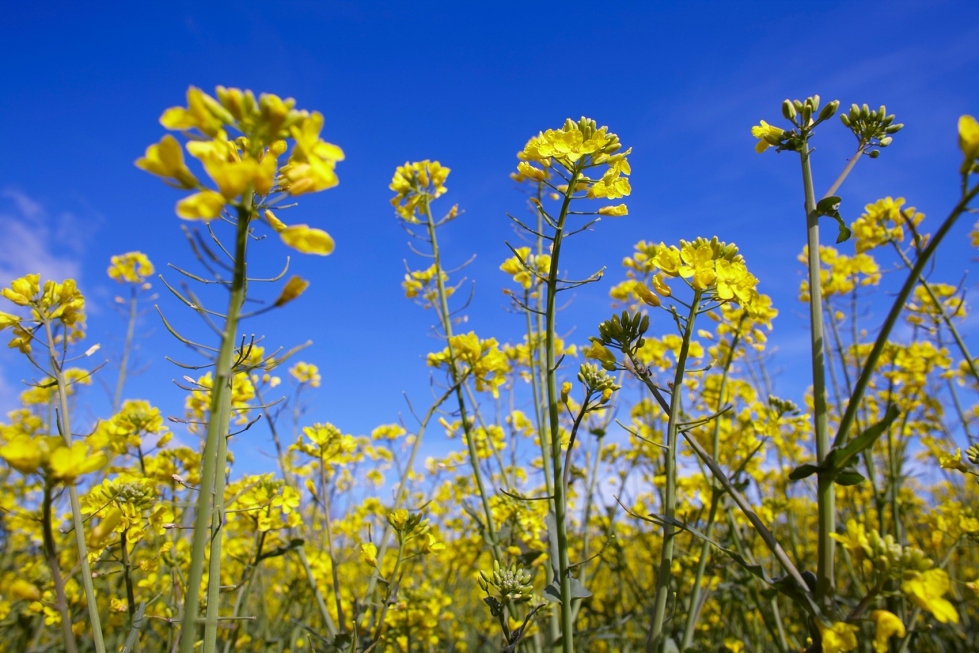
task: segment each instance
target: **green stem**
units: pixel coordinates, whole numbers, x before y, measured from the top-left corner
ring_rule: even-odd
[[[926,292],[938,311],[942,320],[946,325],[951,333],[965,360],[967,365],[975,380],[979,383],[979,370],[970,354],[968,349],[957,328],[948,314],[943,304],[936,294],[928,281],[924,277],[920,277],[919,282]],[[892,241],[892,244],[907,268],[913,269],[912,263],[896,243]]]
[[[695,627],[699,617],[701,606],[701,585],[710,551],[710,543],[705,540],[702,544],[697,570],[695,575],[685,628],[680,650],[684,651],[691,646]],[[720,412],[724,406],[724,398],[726,387],[736,348],[739,343],[744,316],[739,321],[738,328],[734,333],[722,373],[718,391],[718,397],[715,411],[719,415],[715,419],[713,433],[713,456],[717,459],[720,449],[720,437],[721,419]],[[719,491],[713,489],[707,524],[704,531],[706,538],[711,538],[720,498]],[[716,484],[712,483],[712,487],[716,489]]]
[[[222,518],[220,506],[215,512],[217,504],[223,505],[223,497],[216,494],[219,484],[223,495],[228,431],[234,371],[233,367],[238,320],[247,290],[245,257],[252,209],[250,205],[238,208],[238,215],[234,267],[229,304],[213,380],[209,408],[209,416],[202,460],[201,482],[198,494],[191,550],[191,561],[182,620],[179,653],[194,653],[198,629],[198,619],[206,549],[210,541],[217,541],[211,548],[211,562],[209,574],[209,599],[211,586],[220,587],[220,530],[212,531],[216,511],[218,520]],[[215,642],[217,622],[215,614],[212,619],[207,617],[205,625],[205,641]],[[218,601],[214,601],[213,608],[217,608]],[[213,609],[209,600],[208,610]]]
[[[818,463],[822,463],[830,449],[830,443],[827,419],[824,324],[820,274],[821,270],[818,216],[813,186],[808,141],[804,140],[800,151],[805,199],[805,208],[807,221],[808,268],[810,315],[811,354],[813,386],[813,419]],[[826,605],[831,601],[835,591],[835,544],[830,535],[835,532],[835,487],[832,477],[820,474],[817,481],[818,521],[819,526],[816,600]]]
[[[94,645],[97,653],[105,653],[105,647],[88,557],[87,545],[85,539],[84,522],[81,512],[77,489],[74,481],[68,481],[67,485],[72,513],[74,531],[90,623],[92,628]],[[50,355],[51,371],[57,385],[60,411],[59,418],[59,427],[66,446],[71,447],[72,435],[68,403],[67,383],[61,363],[56,355],[57,347],[50,321],[45,319],[43,323],[47,339],[47,345]]]
[[[118,412],[121,402],[123,389],[126,379],[134,334],[134,330],[137,317],[137,288],[135,284],[130,284],[131,295],[129,305],[129,313],[126,336],[124,345],[113,403],[113,413]]]
[[[129,616],[130,629],[134,627],[136,606],[131,572],[132,568],[129,555],[127,536],[127,530],[123,530],[120,538],[121,550],[121,557],[124,569],[127,600],[127,613]],[[133,649],[137,653],[140,651],[140,640],[138,634]]]
[[[54,541],[52,523],[52,503],[51,486],[45,481],[42,509],[42,532],[44,551],[51,574],[56,596],[56,607],[60,615],[66,653],[77,653],[77,646],[74,634],[71,628],[72,623],[65,592],[65,588],[56,546]]]
[[[494,557],[498,561],[503,560],[488,495],[480,466],[471,423],[468,417],[462,387],[461,378],[463,374],[456,363],[451,340],[453,334],[450,314],[442,272],[441,258],[436,236],[436,226],[430,208],[429,201],[426,197],[424,204],[424,212],[428,234],[432,249],[439,303],[438,310],[449,353],[451,374],[459,409],[460,418],[468,449],[474,478],[480,498],[486,523],[485,525]]]
[[[553,488],[553,504],[557,529],[558,567],[561,599],[560,612],[560,634],[563,653],[573,653],[573,611],[567,529],[567,510],[565,489],[559,479],[563,479],[562,462],[562,446],[560,434],[560,401],[557,386],[557,372],[555,347],[557,278],[565,225],[572,197],[582,170],[580,161],[572,170],[567,190],[564,197],[553,237],[550,263],[546,287],[545,329],[546,377]]]
[[[836,434],[834,445],[839,447],[845,442],[859,406],[890,334],[921,275],[923,270],[934,254],[937,248],[962,213],[966,211],[969,204],[979,191],[979,183],[969,191],[966,191],[916,260],[907,279],[896,297],[867,359],[864,364]]]
[[[695,290],[689,313],[684,327],[682,344],[678,356],[670,400],[669,420],[667,427],[667,449],[665,453],[665,469],[666,481],[664,497],[664,518],[663,537],[652,623],[649,633],[646,647],[647,653],[658,652],[665,644],[664,628],[677,530],[674,524],[676,509],[676,464],[680,411],[682,399],[685,369],[695,322],[700,305],[702,290]]]

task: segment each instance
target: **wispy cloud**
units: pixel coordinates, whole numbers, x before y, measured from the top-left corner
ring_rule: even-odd
[[[0,242],[4,243],[0,251],[0,283],[7,284],[11,280],[29,273],[38,273],[43,280],[52,279],[79,278],[81,270],[80,261],[85,246],[84,230],[78,218],[73,213],[63,212],[51,217],[41,203],[17,190],[8,188],[0,191],[0,196],[7,201],[5,206],[0,205]]]
[[[80,279],[81,265],[87,239],[92,230],[88,220],[81,219],[71,212],[49,213],[41,202],[14,188],[0,189],[0,286],[6,286],[11,280],[30,273],[38,273],[42,280]],[[9,380],[17,375],[19,355],[4,348],[5,341],[0,343],[0,415],[14,407],[17,390]]]

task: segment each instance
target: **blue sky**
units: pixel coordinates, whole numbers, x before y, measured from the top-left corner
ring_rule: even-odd
[[[162,269],[166,262],[191,266],[172,207],[180,195],[131,164],[164,131],[157,120],[164,108],[183,103],[186,86],[235,86],[297,98],[299,106],[325,114],[324,137],[345,149],[338,188],[305,198],[289,219],[325,228],[338,242],[332,257],[295,259],[293,269],[313,282],[304,299],[247,327],[286,347],[313,339],[305,358],[320,365],[325,377],[311,418],[332,421],[348,432],[363,433],[403,411],[402,390],[423,403],[429,377],[422,356],[439,345],[427,335],[433,317],[402,297],[403,258],[419,268],[391,211],[387,186],[395,166],[409,160],[433,158],[452,168],[444,207],[457,203],[467,213],[440,236],[450,266],[477,255],[465,274],[478,283],[467,326],[503,341],[520,338],[520,319],[503,311],[505,276],[497,269],[515,238],[505,213],[523,211],[523,199],[508,177],[528,136],[584,114],[607,126],[634,150],[630,216],[608,220],[572,243],[566,255],[572,277],[610,266],[605,281],[580,291],[561,324],[582,342],[608,314],[607,290],[621,278],[619,263],[636,241],[716,236],[739,244],[750,267],[782,312],[776,323],[780,394],[800,399],[808,372],[805,307],[796,301],[800,269],[796,259],[805,238],[798,159],[788,154],[755,155],[749,128],[760,119],[778,120],[781,99],[818,93],[826,100],[884,105],[908,126],[877,161],[862,160],[843,188],[843,215],[852,221],[864,204],[885,195],[903,196],[937,222],[953,204],[957,195],[955,123],[961,113],[979,114],[979,4],[934,2],[880,2],[768,3],[370,3],[366,2],[190,3],[21,3],[7,8],[0,29],[0,113],[8,144],[0,171],[0,283],[27,272],[78,277],[91,305],[89,341],[108,345],[124,324],[109,307],[116,288],[103,274],[111,254],[141,249]],[[130,385],[127,396],[153,398],[170,414],[180,413],[182,395],[169,381],[182,374],[161,357],[178,349],[150,314],[141,358],[151,366]],[[816,192],[829,186],[854,148],[854,138],[834,120],[816,136]],[[935,279],[957,283],[974,256],[965,237],[971,225],[962,221],[941,251]],[[26,372],[14,353],[0,352],[0,408],[9,408]],[[252,250],[258,269],[279,270],[287,252],[271,241]],[[194,321],[171,297],[160,295],[160,306],[181,325]],[[97,389],[91,397],[94,412],[101,412]],[[671,328],[662,317],[653,328]]]

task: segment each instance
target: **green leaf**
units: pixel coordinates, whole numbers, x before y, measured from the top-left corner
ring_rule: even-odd
[[[851,486],[861,484],[866,478],[852,465],[839,470],[834,479],[835,483],[842,486]]]
[[[836,195],[824,198],[817,203],[816,210],[822,215],[829,215],[832,213],[837,211],[842,199]]]
[[[498,617],[502,612],[502,605],[499,600],[492,596],[488,596],[483,598],[483,600],[489,607],[491,611],[491,615],[494,617]]]
[[[809,463],[805,463],[792,470],[788,477],[790,481],[796,481],[801,480],[819,472],[821,468],[817,465]]]
[[[834,458],[832,467],[838,471],[848,466],[853,458],[866,449],[872,446],[877,439],[886,431],[900,414],[900,410],[892,403],[881,421],[869,427],[860,434],[838,450]]]

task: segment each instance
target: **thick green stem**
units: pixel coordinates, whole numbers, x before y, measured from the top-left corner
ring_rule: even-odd
[[[558,271],[565,224],[570,206],[571,198],[581,174],[580,164],[573,169],[553,235],[551,257],[546,287],[545,330],[546,378],[553,487],[553,504],[557,529],[558,569],[561,601],[560,612],[560,628],[562,652],[573,653],[573,612],[567,527],[567,510],[565,489],[560,481],[563,477],[562,444],[560,434],[560,401],[557,385],[557,371],[555,342],[556,320],[556,295],[558,288]]]
[[[696,289],[684,327],[682,344],[678,356],[671,396],[665,456],[665,470],[666,480],[664,496],[664,519],[663,536],[652,622],[646,645],[647,653],[655,653],[662,649],[665,643],[664,627],[666,615],[677,530],[674,524],[676,509],[676,463],[680,412],[682,400],[684,375],[695,322],[700,305],[702,291]]]
[[[824,322],[820,275],[821,271],[819,229],[808,142],[804,140],[800,154],[804,187],[807,224],[808,268],[810,315],[811,356],[813,387],[813,421],[816,444],[817,461],[821,464],[830,451],[830,442],[827,419]],[[830,536],[835,530],[835,485],[831,477],[820,474],[817,483],[818,519],[818,559],[816,601],[825,603],[832,600],[835,592],[835,543]]]
[[[202,462],[201,482],[198,494],[191,550],[191,561],[182,620],[179,653],[194,653],[198,629],[198,619],[206,549],[213,539],[218,543],[211,546],[211,564],[209,574],[209,599],[211,586],[220,587],[220,529],[211,530],[222,518],[223,492],[232,389],[234,372],[233,368],[238,320],[246,293],[246,264],[245,259],[251,210],[249,206],[239,208],[235,252],[234,269],[229,304],[213,380],[209,408],[209,416]],[[216,636],[217,618],[205,620],[205,643],[212,632],[212,651]],[[216,494],[219,484],[222,496]],[[215,611],[219,601],[213,601]],[[213,608],[209,600],[208,611]],[[215,522],[215,511],[219,521]]]
[[[70,480],[67,485],[72,513],[74,531],[81,570],[81,577],[85,592],[89,617],[96,653],[105,653],[105,647],[92,578],[85,538],[84,524],[76,484]],[[69,412],[67,383],[61,363],[56,353],[58,349],[50,321],[44,320],[44,325],[50,357],[51,371],[57,386],[60,411],[59,418],[59,427],[66,446],[70,447],[72,443],[72,435]]]

